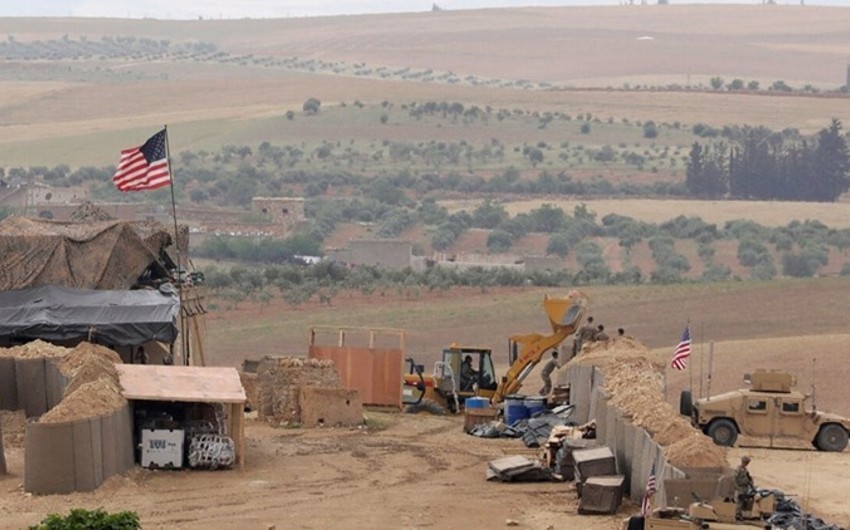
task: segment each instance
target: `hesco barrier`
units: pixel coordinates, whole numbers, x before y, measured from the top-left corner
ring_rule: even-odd
[[[25,434],[25,466],[24,489],[28,492],[38,494],[62,494],[77,491],[90,491],[95,489],[111,476],[122,473],[134,466],[134,457],[132,437],[132,416],[128,404],[112,413],[104,416],[61,423],[47,423],[27,422]]]
[[[67,382],[53,359],[43,358],[0,358],[0,410],[24,410],[27,418],[36,417],[42,415],[61,401]]]
[[[595,419],[597,427],[597,439],[612,450],[615,456],[619,473],[625,476],[626,491],[634,502],[640,502],[645,492],[647,479],[654,463],[658,487],[653,499],[653,506],[668,506],[668,502],[665,481],[669,479],[686,479],[686,473],[668,463],[661,447],[651,439],[650,434],[642,428],[636,426],[615,407],[608,404],[608,398],[603,389],[603,373],[593,366],[574,365],[567,367],[566,379],[570,385],[570,403],[576,406],[572,418],[580,424]]]
[[[15,365],[15,358],[9,357],[0,357],[0,410],[6,410],[13,411],[18,410],[18,406],[17,383]]]

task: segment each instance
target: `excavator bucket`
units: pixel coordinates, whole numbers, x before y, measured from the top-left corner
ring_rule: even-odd
[[[544,309],[550,321],[551,327],[555,333],[565,328],[571,328],[570,333],[578,327],[579,322],[583,315],[588,299],[581,291],[573,290],[563,297],[552,297],[545,295],[543,303]]]

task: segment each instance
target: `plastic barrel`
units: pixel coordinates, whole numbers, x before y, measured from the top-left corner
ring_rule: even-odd
[[[509,426],[511,426],[518,421],[529,418],[529,412],[524,402],[526,398],[523,396],[507,396],[505,400],[505,423]]]
[[[479,397],[470,397],[465,400],[465,407],[468,409],[481,409],[485,408],[489,405],[489,401],[487,398]]]
[[[530,417],[534,416],[536,413],[541,412],[546,410],[545,397],[541,396],[536,396],[534,397],[528,397],[524,399],[524,404],[528,410],[529,416]]]

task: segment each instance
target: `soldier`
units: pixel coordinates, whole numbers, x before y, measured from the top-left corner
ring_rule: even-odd
[[[747,467],[751,460],[749,456],[742,456],[740,465],[736,468],[734,476],[736,508],[736,519],[743,519],[743,511],[750,511],[753,497],[753,493],[755,489],[752,477],[747,469]]]
[[[139,346],[133,357],[133,362],[136,364],[148,364],[149,360],[149,356],[146,352],[143,346]]]
[[[552,357],[543,367],[541,373],[541,378],[545,384],[539,393],[545,396],[549,394],[552,387],[551,374],[558,366],[558,353],[556,349],[551,352]]]
[[[604,332],[604,326],[601,324],[599,324],[595,333],[593,341],[605,341],[609,340],[609,336]]]
[[[578,354],[581,350],[583,344],[595,341],[596,329],[593,325],[593,316],[588,316],[586,325],[580,328],[578,332],[578,336],[574,342],[574,348],[573,355]]]

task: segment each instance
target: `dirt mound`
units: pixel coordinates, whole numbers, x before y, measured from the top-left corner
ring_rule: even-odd
[[[696,429],[665,400],[663,394],[663,366],[642,343],[630,338],[618,338],[585,346],[580,354],[572,360],[570,364],[592,365],[600,369],[604,376],[604,389],[610,396],[609,403],[615,406],[636,425],[646,430],[655,442],[662,446],[670,464],[679,467],[724,467],[726,463],[725,451]]]
[[[117,374],[113,364],[122,362],[120,356],[116,353],[108,348],[99,345],[83,342],[69,352],[59,361],[58,366],[62,374],[72,379],[76,377],[79,372],[84,369],[91,371],[96,369],[111,374],[117,382]],[[86,377],[86,381],[93,380],[94,374],[89,373]]]
[[[341,379],[332,361],[291,357],[267,357],[260,362],[257,374],[257,400],[256,405],[259,418],[274,424],[301,422],[301,412],[299,402],[299,392],[302,387],[332,388],[337,389],[342,388]]]
[[[32,359],[45,357],[50,358],[64,357],[70,350],[66,348],[58,346],[38,339],[23,345],[6,348],[0,348],[0,357],[10,357],[26,359]]]
[[[126,401],[121,394],[118,375],[115,364],[121,362],[120,355],[104,346],[84,342],[71,349],[36,340],[21,346],[0,349],[0,356],[32,359],[37,358],[48,358],[53,359],[60,372],[69,380],[64,392],[64,397],[57,405],[38,420],[45,423],[54,423],[94,417],[113,412],[124,405]]]
[[[124,406],[128,402],[122,397],[120,387],[117,382],[107,376],[103,376],[91,381],[76,385],[71,392],[66,392],[65,396],[61,402],[42,416],[39,421],[43,423],[57,423],[73,421],[85,418],[91,418],[109,414]],[[69,386],[68,391],[73,387]]]

